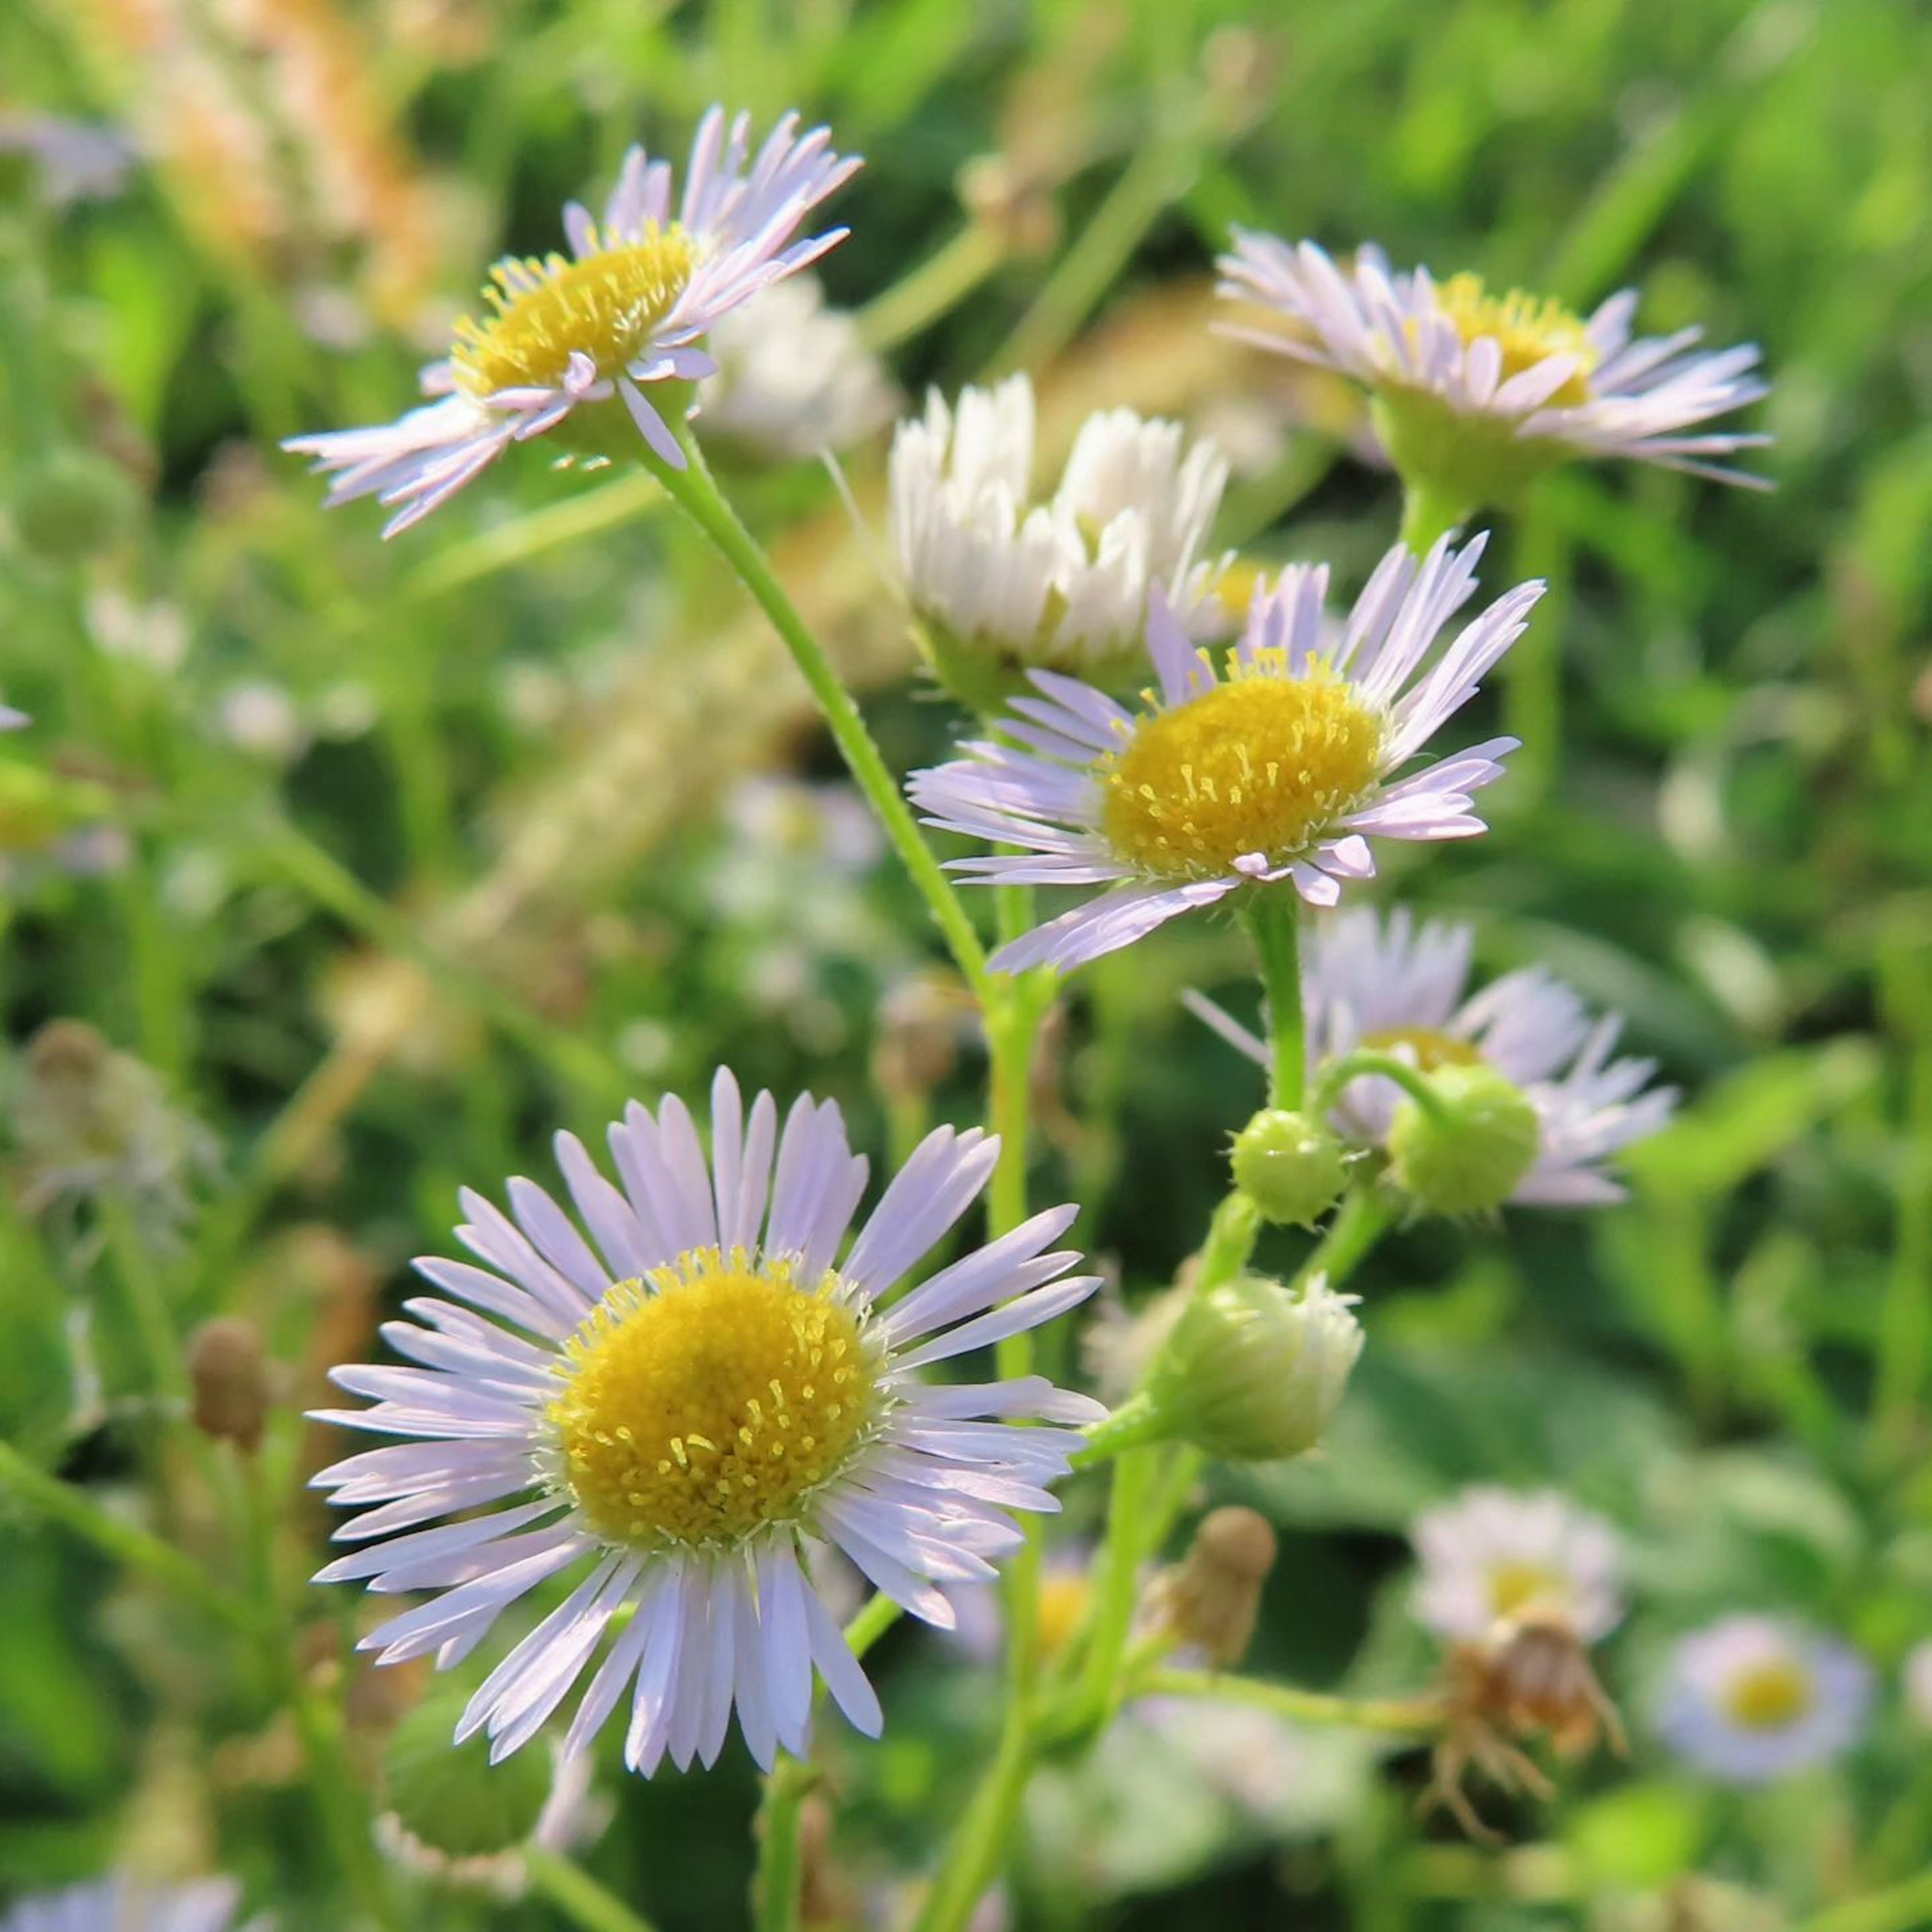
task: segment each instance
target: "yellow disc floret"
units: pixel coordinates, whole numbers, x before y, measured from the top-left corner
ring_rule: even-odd
[[[881,1409],[878,1354],[832,1275],[802,1283],[787,1263],[712,1248],[688,1252],[648,1277],[615,1287],[564,1345],[566,1384],[547,1412],[559,1449],[560,1479],[592,1528],[610,1540],[640,1547],[736,1542],[772,1524],[795,1521],[810,1497],[844,1470],[874,1426]]]
[[[1431,1073],[1445,1066],[1472,1066],[1481,1064],[1482,1055],[1473,1044],[1436,1028],[1400,1026],[1364,1033],[1360,1044],[1369,1050],[1389,1052],[1406,1048],[1419,1071]]]
[[[1487,1580],[1492,1615],[1499,1620],[1512,1617],[1533,1605],[1549,1607],[1560,1606],[1570,1594],[1568,1579],[1558,1572],[1529,1562],[1505,1562],[1496,1564],[1489,1570]]]
[[[1260,650],[1246,662],[1229,652],[1226,681],[1141,722],[1122,748],[1106,758],[1099,776],[1104,792],[1102,830],[1118,854],[1144,872],[1176,878],[1226,875],[1238,859],[1257,852],[1277,862],[1300,854],[1356,806],[1377,778],[1384,722],[1338,674],[1318,661],[1291,676],[1282,650]]]
[[[1814,1702],[1814,1686],[1810,1673],[1798,1662],[1782,1658],[1766,1660],[1742,1673],[1726,1691],[1721,1701],[1726,1715],[1738,1726],[1749,1730],[1774,1731],[1785,1730],[1804,1714]]]
[[[509,387],[554,387],[561,382],[574,352],[588,356],[605,376],[616,374],[634,357],[676,304],[697,262],[697,243],[682,226],[650,225],[635,240],[602,248],[575,261],[559,254],[497,263],[484,297],[494,312],[481,321],[466,316],[456,325],[452,362],[459,386],[479,398]]]
[[[1506,381],[1556,354],[1569,354],[1578,358],[1577,368],[1544,406],[1578,406],[1589,399],[1589,376],[1599,358],[1583,322],[1574,313],[1555,299],[1536,298],[1516,290],[1499,297],[1489,293],[1480,277],[1466,272],[1451,277],[1436,290],[1438,306],[1468,344],[1486,336],[1498,341],[1502,356],[1502,381]]]

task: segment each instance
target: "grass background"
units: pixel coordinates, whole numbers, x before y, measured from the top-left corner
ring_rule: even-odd
[[[1216,1795],[1169,1737],[1130,1732],[1094,1762],[1054,1767],[1037,1788],[1014,1906],[1025,1926],[1910,1929],[1932,1916],[1900,1888],[1932,1847],[1924,1732],[1913,1732],[1895,1670],[1932,1626],[1932,19],[1883,0],[1359,0],[1350,6],[31,0],[0,16],[0,112],[105,122],[142,159],[110,197],[53,208],[26,157],[0,158],[0,693],[35,716],[2,752],[0,1002],[16,1047],[54,1017],[92,1022],[206,1124],[221,1150],[182,1237],[94,1252],[86,1216],[36,1216],[17,1148],[0,1245],[0,1432],[219,1570],[232,1564],[194,1471],[160,1451],[121,1311],[144,1272],[184,1327],[219,1310],[257,1320],[284,1366],[273,1446],[292,1474],[314,1462],[294,1412],[439,1245],[457,1186],[547,1168],[548,1134],[595,1131],[631,1092],[691,1089],[728,1058],[780,1089],[837,1096],[877,1151],[904,1141],[926,1102],[884,1106],[869,1074],[887,995],[936,951],[908,892],[828,818],[835,772],[801,688],[711,560],[670,526],[638,479],[551,475],[533,454],[386,548],[368,506],[328,517],[278,438],[396,413],[483,264],[554,244],[556,214],[640,136],[674,152],[721,97],[761,119],[796,104],[868,157],[825,274],[911,393],[1030,368],[1050,456],[1101,404],[1166,412],[1214,430],[1239,464],[1222,533],[1270,564],[1325,556],[1352,586],[1393,536],[1396,506],[1354,402],[1208,334],[1210,262],[1232,221],[1587,303],[1640,280],[1645,326],[1764,344],[1774,495],[1728,492],[1662,473],[1566,472],[1503,524],[1490,581],[1545,575],[1552,585],[1528,646],[1482,702],[1526,740],[1492,837],[1392,868],[1384,896],[1476,918],[1486,965],[1535,959],[1630,1016],[1629,1036],[1688,1090],[1680,1124],[1635,1160],[1628,1207],[1392,1243],[1366,1278],[1372,1344],[1329,1454],[1226,1485],[1282,1525],[1258,1668],[1364,1690],[1411,1685],[1430,1666],[1406,1622],[1402,1535],[1417,1509],[1472,1480],[1553,1482],[1612,1516],[1634,1549],[1635,1612],[1604,1670],[1631,1712],[1628,1765],[1599,1762],[1548,1807],[1494,1808],[1514,1848],[1480,1852],[1412,1814],[1422,1767],[1375,1765],[1345,1740],[1293,1740],[1264,1817]],[[214,1630],[24,1516],[0,1515],[0,1896],[98,1868],[130,1849],[220,1862],[274,1903],[285,1927],[340,1925],[346,1911],[292,1784],[286,1716]],[[1220,1185],[1221,1138],[1259,1099],[1258,1078],[1187,1021],[1174,1000],[1186,983],[1243,1000],[1237,938],[1194,922],[1091,976],[1070,1002],[1048,1070],[1038,1198],[1076,1198],[1131,1294],[1168,1278]],[[1741,1798],[1701,1785],[1663,1756],[1642,1716],[1671,1638],[1731,1608],[1816,1619],[1868,1652],[1882,1685],[1868,1745],[1840,1770]],[[986,1744],[983,1684],[916,1634],[881,1653],[892,1728],[875,1752],[832,1746],[842,1868],[860,1892],[919,1868]],[[822,476],[747,471],[734,484],[904,768],[939,754],[956,725],[913,676],[892,597]],[[752,1778],[608,1781],[620,1804],[594,1869],[677,1932],[743,1923]],[[981,1066],[969,1041],[930,1097],[934,1117],[974,1118]],[[424,1922],[539,1925],[536,1906],[437,1900]],[[274,1559],[292,1580],[326,1533],[292,1499]],[[56,862],[74,832],[108,827],[122,861],[97,876]],[[298,1598],[319,1658],[356,1606]],[[74,1311],[89,1311],[104,1395],[72,1375]],[[854,487],[876,518],[884,439],[853,454]],[[1252,1738],[1210,1741],[1210,1761],[1250,1762]]]

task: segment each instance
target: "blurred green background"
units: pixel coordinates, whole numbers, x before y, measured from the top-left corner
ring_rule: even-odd
[[[1221,535],[1268,565],[1333,559],[1350,589],[1394,537],[1396,498],[1347,390],[1209,334],[1212,260],[1232,222],[1355,244],[1580,304],[1640,281],[1650,329],[1762,341],[1774,495],[1726,491],[1660,472],[1568,470],[1498,531],[1490,582],[1550,579],[1520,662],[1480,702],[1525,740],[1492,836],[1396,864],[1380,889],[1477,920],[1486,965],[1542,960],[1628,1018],[1690,1100],[1634,1162],[1633,1201],[1593,1215],[1517,1215],[1502,1237],[1431,1227],[1390,1243],[1361,1282],[1372,1343],[1328,1454],[1227,1485],[1280,1523],[1284,1540],[1256,1667],[1366,1692],[1413,1687],[1432,1666],[1408,1621],[1403,1534],[1418,1510],[1469,1481],[1555,1482],[1616,1520],[1633,1550],[1634,1613],[1604,1660],[1634,1750],[1598,1760],[1548,1806],[1486,1806],[1512,1843],[1480,1850],[1413,1815],[1426,1766],[1344,1737],[1176,1733],[1139,1720],[1036,1786],[1010,1902],[1021,1927],[1911,1932],[1898,1887],[1932,1861],[1932,1776],[1896,1667],[1932,1622],[1932,16],[1890,0],[1358,0],[1240,8],[1186,1],[16,0],[0,14],[0,696],[32,714],[0,752],[0,988],[12,1058],[8,1226],[0,1232],[0,1434],[220,1568],[234,1562],[191,1472],[164,1468],[118,1310],[143,1272],[184,1326],[219,1310],[261,1323],[280,1365],[272,1433],[292,1478],[329,1454],[294,1420],[322,1370],[372,1347],[408,1257],[442,1246],[455,1189],[548,1170],[550,1132],[591,1133],[633,1092],[693,1090],[718,1060],[847,1104],[876,1153],[931,1119],[976,1118],[982,1066],[969,1028],[935,1085],[880,1064],[907,1012],[949,1012],[924,922],[836,785],[836,761],[756,615],[634,476],[553,474],[532,452],[386,548],[371,506],[324,516],[318,486],[276,448],[297,431],[382,421],[498,254],[552,247],[566,198],[602,189],[626,143],[676,152],[710,100],[789,106],[867,155],[824,274],[909,395],[1028,368],[1040,387],[1046,455],[1091,407],[1123,401],[1220,437],[1238,466]],[[218,1865],[276,1906],[284,1930],[350,1923],[296,1788],[301,1754],[274,1688],[182,1604],[0,1504],[0,1898],[86,1874],[131,1850]],[[1237,936],[1211,923],[1107,962],[1068,1003],[1043,1072],[1039,1198],[1074,1198],[1131,1299],[1169,1279],[1222,1185],[1222,1137],[1260,1099],[1258,1076],[1176,1004],[1184,985],[1252,1004]],[[1644,1718],[1674,1634],[1732,1609],[1784,1611],[1842,1631],[1879,1667],[1872,1735],[1844,1768],[1743,1797],[1702,1785],[1664,1756]],[[986,1680],[920,1634],[896,1633],[879,1654],[891,1724],[874,1750],[828,1740],[838,1826],[820,1924],[885,1925],[990,1744]],[[184,1209],[162,1205],[106,1252],[54,1198],[28,1042],[50,1019],[83,1018],[153,1071],[208,1144],[174,1127]],[[821,472],[742,466],[735,492],[905,769],[943,754],[956,724]],[[735,1746],[717,1772],[649,1784],[604,1773],[618,1810],[588,1862],[668,1932],[743,1924],[754,1778]],[[317,1511],[290,1500],[274,1556],[326,1676],[357,1605],[298,1586],[326,1534]],[[423,1922],[538,1926],[538,1906],[436,1895]],[[375,1777],[388,1708],[352,1682],[354,1761]],[[883,434],[848,458],[864,512],[882,526]]]

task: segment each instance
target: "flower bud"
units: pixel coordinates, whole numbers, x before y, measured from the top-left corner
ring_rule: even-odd
[[[1425,1076],[1438,1103],[1432,1108],[1409,1097],[1396,1108],[1386,1140],[1393,1179],[1423,1208],[1444,1214],[1473,1214],[1496,1208],[1507,1201],[1534,1165],[1540,1142],[1540,1123],[1534,1106],[1522,1092],[1492,1067],[1478,1064],[1444,1065]]]
[[[1240,1662],[1252,1641],[1265,1581],[1275,1562],[1279,1544],[1270,1524],[1252,1509],[1234,1505],[1215,1510],[1202,1520],[1184,1561],[1157,1576],[1148,1596],[1154,1629],[1178,1646],[1199,1650],[1218,1668],[1229,1668]]]
[[[1312,1227],[1336,1203],[1346,1181],[1346,1154],[1342,1142],[1323,1122],[1300,1112],[1270,1108],[1257,1113],[1234,1138],[1231,1156],[1234,1186],[1254,1202],[1266,1220],[1277,1225]]]
[[[452,1739],[467,1696],[461,1690],[435,1691],[400,1720],[389,1738],[383,1756],[383,1781],[387,1810],[402,1831],[430,1852],[453,1861],[486,1858],[519,1847],[532,1837],[550,1795],[553,1778],[550,1756],[542,1750],[515,1751],[493,1766],[488,1743],[479,1736],[458,1746]]]
[[[111,550],[130,528],[136,510],[136,492],[129,476],[114,463],[91,450],[68,446],[54,451],[32,466],[21,478],[13,507],[14,524],[24,547],[49,562],[69,566]]]
[[[1316,1445],[1336,1409],[1364,1339],[1352,1310],[1354,1298],[1335,1295],[1318,1276],[1300,1294],[1266,1277],[1244,1274],[1196,1297],[1186,1307],[1150,1372],[1144,1394],[1168,1432],[1220,1457],[1238,1460],[1273,1460],[1298,1455]]]
[[[196,1426],[211,1438],[229,1442],[250,1454],[260,1446],[270,1396],[268,1371],[260,1337],[250,1324],[225,1316],[206,1322],[190,1339],[187,1359],[192,1396],[192,1414]]]

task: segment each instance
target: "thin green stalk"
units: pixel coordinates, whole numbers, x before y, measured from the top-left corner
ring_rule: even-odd
[[[858,706],[776,577],[759,544],[742,524],[712,478],[688,424],[678,424],[687,466],[675,470],[647,448],[644,460],[667,492],[718,549],[768,617],[812,691],[849,770],[926,903],[961,971],[976,991],[983,991],[987,976],[984,950],[953,886],[926,842],[908,802],[877,748]]]
[[[1339,1726],[1400,1735],[1427,1736],[1442,1728],[1445,1713],[1440,1700],[1430,1695],[1399,1700],[1363,1700],[1312,1692],[1237,1675],[1165,1667],[1152,1670],[1136,1688],[1137,1693],[1207,1699],[1241,1703],[1305,1724]]]
[[[1928,1368],[1932,1364],[1932,1032],[1914,1041],[1907,1057],[1904,1148],[1896,1186],[1895,1235],[1881,1312],[1870,1426],[1873,1443],[1882,1457],[1908,1460],[1918,1430]]]
[[[1416,555],[1424,555],[1443,536],[1466,522],[1473,513],[1474,506],[1465,505],[1413,478],[1405,478],[1402,516],[1400,532],[1400,542]]]
[[[1450,1113],[1441,1096],[1414,1064],[1394,1054],[1368,1048],[1358,1048],[1332,1062],[1324,1070],[1313,1099],[1313,1112],[1321,1115],[1331,1109],[1343,1090],[1355,1078],[1372,1076],[1388,1078],[1398,1085],[1427,1113],[1437,1120],[1447,1120]]]
[[[1301,1106],[1306,1082],[1306,1042],[1300,969],[1297,904],[1293,891],[1284,889],[1256,892],[1248,916],[1259,956],[1270,1042],[1269,1093],[1271,1107],[1294,1111]]]
[[[804,1801],[817,1775],[806,1761],[788,1757],[782,1760],[770,1776],[760,1810],[758,1864],[754,1893],[756,1932],[800,1932],[802,1868],[801,1829]]]
[[[901,1606],[882,1592],[878,1592],[844,1625],[844,1640],[855,1658],[861,1659],[903,1613]]]
[[[975,221],[962,230],[861,310],[855,320],[861,338],[874,352],[884,352],[917,335],[950,312],[1000,266],[1007,252],[1004,238],[991,224]]]
[[[153,1388],[170,1405],[178,1408],[188,1398],[188,1380],[178,1328],[148,1244],[142,1239],[131,1207],[124,1198],[110,1192],[100,1197],[98,1210],[102,1230],[124,1295]]]
[[[1394,1224],[1398,1204],[1370,1179],[1355,1184],[1319,1242],[1298,1270],[1292,1286],[1302,1290],[1317,1274],[1324,1276],[1331,1290],[1346,1282]]]
[[[584,1932],[655,1932],[651,1922],[634,1910],[566,1856],[553,1851],[530,1846],[520,1854],[533,1890]]]
[[[1033,1770],[1036,1746],[1029,1721],[1011,1705],[999,1750],[969,1805],[960,1830],[952,1840],[916,1924],[914,1932],[962,1932],[1000,1869],[1016,1824],[1026,1786]]]
[[[1796,1932],[1921,1932],[1932,1924],[1932,1868],[1895,1886],[1830,1907],[1802,1922]]]
[[[412,569],[403,580],[402,595],[410,602],[428,601],[521,565],[548,550],[610,530],[656,509],[664,500],[656,479],[647,472],[630,472],[503,524],[435,554]]]
[[[1098,1730],[1119,1702],[1120,1668],[1132,1622],[1139,1568],[1148,1552],[1146,1514],[1160,1463],[1154,1450],[1130,1449],[1118,1458],[1114,1468],[1106,1539],[1097,1567],[1095,1615],[1077,1702],[1083,1722]]]

